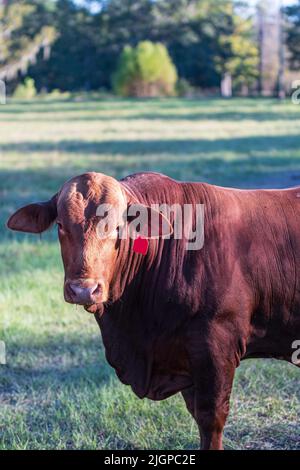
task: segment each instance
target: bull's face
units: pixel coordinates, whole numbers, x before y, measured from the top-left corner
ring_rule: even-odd
[[[13,230],[32,233],[41,233],[49,228],[56,221],[65,273],[64,290],[65,300],[70,303],[84,305],[86,309],[94,313],[97,306],[109,301],[111,280],[115,274],[120,242],[118,233],[120,218],[114,218],[106,235],[99,227],[107,216],[101,208],[108,206],[116,209],[116,214],[121,215],[126,212],[129,201],[121,184],[113,178],[97,173],[88,173],[69,180],[52,199],[46,202],[31,204],[20,209],[9,218],[8,227]]]
[[[119,183],[112,178],[96,173],[89,173],[75,178],[67,182],[51,200],[42,203],[32,204],[21,209],[11,216],[8,222],[8,227],[13,230],[32,233],[41,233],[49,228],[56,221],[65,273],[64,290],[65,300],[70,303],[79,304],[88,307],[106,302],[109,297],[109,287],[113,275],[118,249],[117,225],[107,236],[99,236],[98,226],[101,221],[101,215],[97,215],[99,207],[104,204],[125,209],[127,204],[126,197]]]
[[[112,178],[98,174],[88,174],[74,179],[64,185],[57,198],[57,213],[56,222],[58,226],[58,234],[61,247],[61,252],[65,271],[64,296],[67,302],[83,305],[87,307],[107,302],[109,298],[109,289],[115,268],[118,251],[118,229],[117,220],[107,235],[100,234],[99,226],[105,214],[98,209],[106,205],[115,208],[121,208],[125,212],[127,204],[126,197],[119,183]]]

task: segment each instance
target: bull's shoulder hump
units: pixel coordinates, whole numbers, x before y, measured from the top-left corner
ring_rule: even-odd
[[[238,199],[249,196],[254,199],[262,197],[275,196],[279,196],[293,198],[300,198],[300,186],[285,188],[272,189],[258,188],[238,188],[215,185],[204,182],[188,181],[179,181],[161,173],[148,171],[131,174],[121,179],[121,183],[129,188],[136,189],[148,189],[156,187],[164,187],[165,191],[169,187],[176,190],[176,188],[185,188],[187,191],[204,193],[208,196],[221,195],[224,197],[237,195]]]
[[[143,182],[146,180],[150,181],[161,180],[168,181],[176,183],[180,183],[180,182],[173,179],[168,176],[158,172],[144,171],[146,172],[139,172],[132,174],[129,175],[125,177],[120,180],[122,183],[139,182]]]
[[[182,183],[179,182],[165,175],[160,173],[150,172],[141,172],[139,173],[132,174],[120,180],[120,182],[126,189],[130,193],[136,196],[146,193],[149,195],[156,193],[164,191],[167,195],[171,189],[177,191]]]

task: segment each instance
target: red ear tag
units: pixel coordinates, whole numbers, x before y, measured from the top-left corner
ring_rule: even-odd
[[[149,244],[148,240],[141,237],[139,237],[135,239],[133,245],[133,251],[140,254],[145,255],[147,255],[146,254],[148,250]]]

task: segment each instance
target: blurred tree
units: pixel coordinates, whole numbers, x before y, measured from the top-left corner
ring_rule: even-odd
[[[253,18],[248,15],[246,3],[229,0],[181,0],[177,3],[172,0],[166,2],[157,2],[166,9],[164,29],[169,34],[165,39],[178,70],[180,76],[186,78],[195,86],[208,87],[220,86],[221,78],[232,74],[234,89],[248,88],[253,85],[257,78],[258,50],[254,35]],[[173,32],[170,27],[173,23]]]
[[[259,0],[257,4],[257,15],[259,46],[259,92],[264,96],[283,95],[284,53],[284,40],[282,32],[282,20],[279,0]]]
[[[106,71],[101,62],[101,56],[98,50],[98,46],[101,39],[99,29],[98,18],[85,8],[79,7],[71,0],[56,0],[53,24],[58,33],[58,36],[52,48],[51,55],[48,62],[40,62],[29,70],[30,75],[34,78],[38,89],[44,88],[50,91],[57,89],[64,91],[96,89],[103,85],[103,75]]]
[[[36,91],[35,84],[33,79],[29,77],[25,77],[24,83],[20,83],[17,87],[14,92],[14,98],[22,100],[29,100],[35,97],[36,95]]]
[[[23,1],[9,0],[0,2],[0,22],[1,26],[0,33],[0,79],[9,81],[16,78],[20,72],[25,73],[30,65],[35,62],[40,51],[43,51],[44,58],[49,58],[50,48],[55,38],[55,30],[51,24],[50,2],[42,2],[38,0]]]
[[[231,77],[233,88],[238,91],[248,94],[248,90],[256,84],[258,77],[258,69],[259,59],[258,46],[255,37],[253,27],[253,19],[247,17],[245,13],[241,15],[241,9],[248,6],[241,2],[239,4],[239,15],[236,11],[237,5],[235,6],[230,2],[224,1],[224,11],[227,15],[227,22],[223,21],[223,26],[218,27],[220,32],[218,37],[219,47],[219,52],[216,56],[216,62],[218,69],[223,77]]]
[[[122,52],[117,70],[113,77],[113,86],[116,93],[122,96],[152,97],[155,96],[169,96],[174,94],[177,75],[176,69],[172,62],[165,46],[159,43],[153,43],[149,41],[142,41],[134,49],[130,46],[126,46]]]
[[[289,50],[290,54],[290,65],[292,70],[300,70],[300,0],[298,2],[284,9],[284,12],[288,21],[287,34],[287,46]]]
[[[160,29],[160,38],[168,47],[173,60],[176,65],[179,76],[185,79],[193,86],[207,88],[218,87],[220,79],[214,61],[214,56],[217,46],[217,41],[213,24],[213,15],[208,0],[177,0],[164,1],[162,0],[157,2],[157,6]]]
[[[151,0],[108,0],[101,3],[102,7],[96,19],[99,26],[97,46],[98,55],[101,59],[102,70],[104,70],[103,79],[103,85],[110,88],[111,82],[111,77],[115,70],[121,53],[126,45],[134,47],[143,40],[160,41],[160,35],[159,20],[157,16],[157,4]]]
[[[72,91],[79,90],[110,89],[112,76],[116,69],[119,58],[125,46],[135,47],[142,41],[160,42],[166,46],[181,78],[185,79],[191,85],[198,88],[219,88],[223,76],[232,74],[234,89],[250,86],[255,78],[256,58],[256,49],[252,37],[252,24],[250,19],[240,12],[237,0],[86,0],[85,4],[74,0],[22,0],[24,1],[7,0],[9,6],[3,7],[9,15],[6,19],[2,10],[2,20],[7,23],[9,34],[1,41],[0,50],[3,72],[16,74],[30,66],[28,73],[35,81],[37,89]],[[48,61],[43,61],[42,51],[48,52],[51,44],[51,55]],[[56,32],[55,42],[51,35]]]
[[[145,39],[162,42],[166,45],[177,68],[179,76],[187,80],[193,86],[206,88],[219,87],[222,75],[227,73],[227,67],[237,77],[233,84],[237,87],[252,84],[255,78],[255,73],[254,69],[257,65],[257,51],[251,34],[253,29],[253,25],[250,19],[236,12],[238,6],[241,11],[241,2],[230,0],[155,0],[107,0],[98,2],[100,10],[98,15],[100,27],[99,47],[98,51],[107,72],[114,70],[120,53],[126,45],[136,46],[138,42]]]

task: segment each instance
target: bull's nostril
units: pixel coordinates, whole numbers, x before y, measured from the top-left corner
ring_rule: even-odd
[[[94,295],[96,295],[102,293],[102,286],[99,284],[98,283],[92,293]]]
[[[91,294],[93,295],[101,292],[100,287],[100,286],[101,285],[97,284],[91,288]]]

